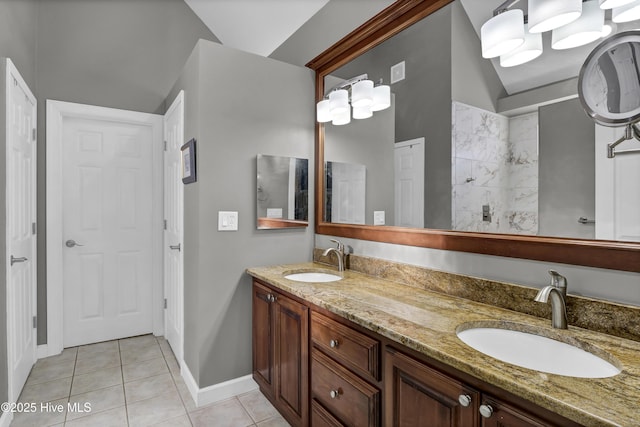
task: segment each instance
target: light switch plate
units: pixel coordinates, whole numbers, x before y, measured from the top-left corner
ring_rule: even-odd
[[[374,225],[385,225],[385,211],[374,211]]]
[[[238,211],[219,211],[218,216],[218,231],[238,231]]]

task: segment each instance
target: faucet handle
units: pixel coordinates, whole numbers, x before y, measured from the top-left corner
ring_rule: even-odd
[[[337,247],[338,251],[343,252],[344,252],[344,244],[338,240],[336,239],[330,239],[330,241],[337,244]]]
[[[559,289],[566,295],[567,284],[567,280],[566,277],[558,273],[556,270],[551,269],[548,271],[551,276],[551,285]]]

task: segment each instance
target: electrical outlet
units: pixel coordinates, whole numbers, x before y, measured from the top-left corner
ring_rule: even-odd
[[[219,211],[218,216],[218,231],[238,231],[238,211]]]

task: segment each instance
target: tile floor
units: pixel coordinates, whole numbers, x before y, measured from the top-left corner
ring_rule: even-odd
[[[94,427],[113,426],[222,427],[285,427],[289,425],[258,390],[202,407],[197,409],[180,374],[178,365],[168,343],[164,338],[145,335],[136,337],[65,349],[62,354],[39,360],[32,370],[20,397],[19,401],[38,410],[32,413],[15,413],[11,427],[32,426],[36,427],[55,426],[87,426]],[[83,411],[86,403],[90,406],[90,411]]]

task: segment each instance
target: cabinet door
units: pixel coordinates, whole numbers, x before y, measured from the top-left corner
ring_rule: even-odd
[[[275,305],[275,352],[276,386],[276,399],[281,410],[287,413],[287,418],[290,422],[299,420],[299,425],[307,425],[309,419],[308,342],[309,315],[307,307],[276,293]]]
[[[479,393],[460,382],[441,373],[389,347],[385,359],[385,426],[412,427],[428,426],[433,427],[468,427],[478,425]],[[464,408],[459,401],[460,396],[468,396],[470,404]]]
[[[254,281],[253,286],[252,308],[253,314],[253,378],[259,385],[265,394],[274,395],[274,347],[273,349],[274,338],[273,334],[274,328],[274,318],[271,306],[270,297],[274,294],[271,290],[255,282]]]
[[[491,413],[490,417],[482,417],[482,427],[550,427],[551,425],[531,414],[518,409],[490,396],[484,396],[483,401],[483,412],[486,414]],[[488,413],[486,408],[490,408]]]

